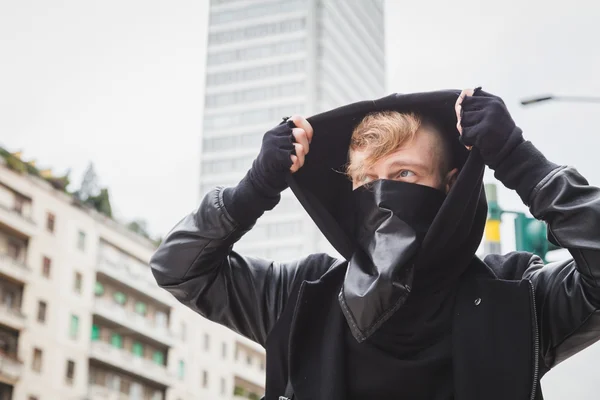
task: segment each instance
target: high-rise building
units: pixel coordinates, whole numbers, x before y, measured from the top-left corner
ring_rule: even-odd
[[[28,168],[15,157],[3,152],[0,158],[0,400],[48,400],[61,399],[84,400],[189,400],[203,398],[226,400],[256,397],[264,392],[265,356],[260,346],[200,317],[157,286],[147,263],[155,248],[152,242],[92,209],[78,205],[70,195],[51,186],[47,179],[25,172]]]
[[[385,94],[384,20],[383,0],[212,0],[210,6],[205,103],[200,172],[201,196],[215,186],[233,186],[244,176],[258,152],[264,132],[281,121],[282,117],[298,114],[307,116],[352,102],[379,97]],[[235,247],[240,253],[280,260],[298,257],[316,251],[333,251],[301,208],[288,189],[276,209],[265,214],[254,228]]]

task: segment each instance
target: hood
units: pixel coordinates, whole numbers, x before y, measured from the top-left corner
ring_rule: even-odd
[[[375,275],[366,268],[352,270],[352,261],[359,249],[353,234],[355,216],[351,181],[344,175],[344,167],[348,160],[348,150],[352,133],[356,125],[369,113],[379,111],[414,112],[435,123],[442,132],[454,138],[454,153],[460,171],[456,182],[446,197],[423,240],[417,258],[420,263],[440,262],[439,257],[454,249],[460,249],[469,259],[473,257],[481,241],[487,213],[487,206],[483,184],[484,164],[477,150],[468,151],[459,141],[454,105],[461,91],[455,90],[408,94],[395,94],[375,100],[355,103],[307,118],[314,130],[311,148],[304,165],[298,172],[289,177],[290,188],[323,234],[331,244],[350,264],[346,280],[352,275],[352,282],[345,282],[340,297],[343,310],[356,338],[362,341],[387,319],[383,318],[402,305],[411,289],[413,271],[394,275],[394,279],[408,280],[404,282],[388,282],[387,289],[381,289],[381,276]],[[403,252],[401,248],[394,247],[390,252]],[[400,237],[395,243],[403,243]]]

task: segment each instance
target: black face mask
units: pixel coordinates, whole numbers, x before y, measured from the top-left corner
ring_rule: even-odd
[[[372,321],[371,317],[374,310],[382,311],[391,301],[393,305],[389,312],[394,311],[404,303],[412,288],[415,270],[414,260],[430,227],[446,197],[442,191],[427,186],[388,180],[378,180],[353,192],[355,210],[354,235],[359,248],[350,261],[344,285],[344,304],[350,309],[360,330],[367,336],[379,326],[378,321],[369,326],[365,325]]]

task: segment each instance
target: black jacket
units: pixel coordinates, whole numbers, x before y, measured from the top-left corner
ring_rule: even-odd
[[[573,259],[546,265],[535,255],[515,252],[504,256],[489,256],[482,261],[474,257],[468,271],[463,275],[456,301],[453,325],[453,364],[455,396],[456,400],[495,399],[541,399],[540,378],[555,365],[600,339],[600,316],[596,311],[600,303],[600,232],[595,228],[600,222],[600,189],[591,186],[571,167],[541,168],[533,165],[526,170],[544,171],[531,190],[520,193],[533,215],[548,222],[550,239],[571,252]],[[230,217],[223,203],[223,189],[217,188],[205,197],[197,211],[184,218],[168,235],[151,260],[151,266],[158,283],[184,304],[210,320],[223,325],[263,345],[267,351],[266,400],[273,400],[283,395],[289,373],[297,399],[345,399],[343,330],[346,321],[338,298],[350,263],[322,254],[315,254],[294,262],[283,263],[241,256],[231,248],[252,226],[241,226]],[[318,206],[326,201],[301,190],[300,179],[291,182],[293,190],[326,236],[344,256],[351,253],[351,245],[340,229],[341,222]],[[398,109],[398,97],[391,96],[385,101],[359,103],[309,120],[316,130],[310,154],[319,153],[314,143],[318,136],[320,122],[340,118],[352,127],[364,113],[378,109]],[[436,100],[432,111],[451,121],[452,104],[458,93],[449,92]],[[513,158],[511,162],[531,163],[544,158],[531,146],[524,146],[522,151],[534,152],[530,156]],[[408,104],[418,103],[419,98],[410,98]],[[481,192],[473,198],[483,198]],[[329,160],[336,165],[340,160]],[[332,148],[322,145],[328,152]]]

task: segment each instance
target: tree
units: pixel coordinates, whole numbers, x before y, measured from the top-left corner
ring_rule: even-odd
[[[93,196],[89,197],[85,202],[93,207],[99,212],[105,215],[110,218],[112,218],[112,208],[110,202],[109,193],[107,188],[102,188],[97,196]]]
[[[83,176],[81,184],[79,189],[74,193],[78,200],[84,203],[91,197],[98,196],[102,193],[98,182],[98,178],[96,173],[92,162],[91,161]]]
[[[127,226],[130,230],[146,238],[151,239],[149,232],[148,233],[147,221],[141,219],[138,219],[131,221]]]

